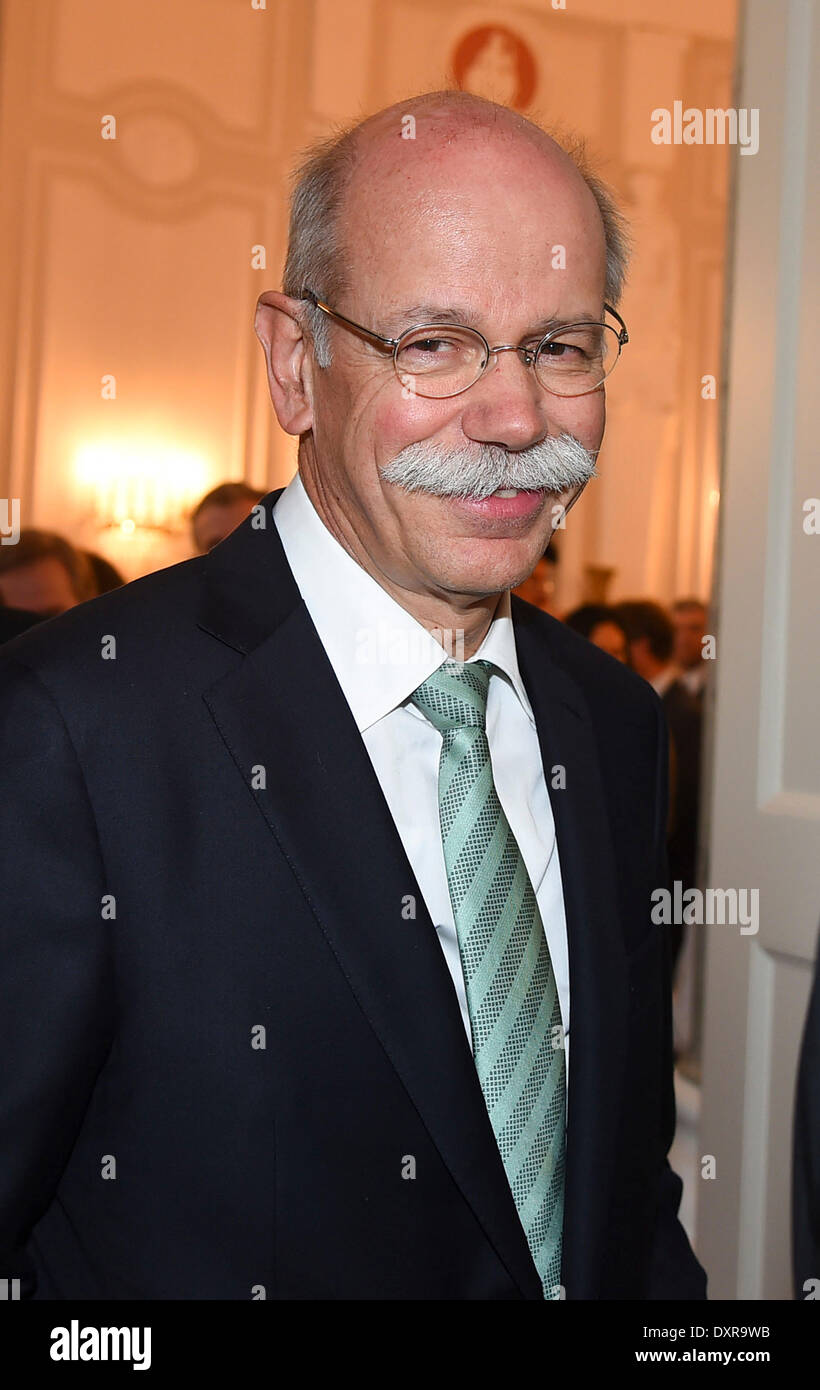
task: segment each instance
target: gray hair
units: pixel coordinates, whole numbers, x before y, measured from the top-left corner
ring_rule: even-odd
[[[313,145],[302,159],[294,173],[287,252],[283,278],[283,293],[300,300],[308,289],[332,304],[344,289],[349,277],[347,255],[340,232],[343,199],[357,162],[356,143],[357,123]],[[313,304],[305,303],[302,316],[312,337],[317,364],[322,368],[330,365],[329,321]]]
[[[350,266],[341,233],[343,200],[360,155],[358,136],[365,122],[356,122],[340,129],[308,149],[294,170],[287,253],[283,279],[283,292],[296,299],[303,299],[307,288],[327,302],[334,305],[350,281]],[[497,121],[501,112],[516,119],[524,133],[549,134],[570,158],[595,199],[603,225],[606,251],[605,297],[615,307],[622,297],[630,248],[627,224],[608,185],[592,170],[582,138],[572,135],[562,136],[486,99],[457,90],[430,93],[401,105],[402,112],[418,106],[470,105],[486,120]],[[311,335],[317,364],[326,368],[331,362],[328,318],[321,311],[306,301],[302,317]]]

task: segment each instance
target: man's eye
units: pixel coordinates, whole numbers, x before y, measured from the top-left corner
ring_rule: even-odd
[[[542,360],[556,360],[575,361],[582,360],[586,355],[582,347],[575,343],[560,341],[552,341],[543,345],[539,354]]]
[[[427,355],[435,355],[440,356],[450,352],[458,351],[462,345],[454,340],[442,338],[427,338],[425,339],[417,340],[408,345],[407,351],[417,352]]]

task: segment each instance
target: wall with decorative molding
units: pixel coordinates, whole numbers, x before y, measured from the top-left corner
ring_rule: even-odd
[[[605,589],[610,597],[647,591],[664,598],[710,586],[717,496],[721,334],[729,160],[725,146],[659,146],[651,140],[650,111],[678,99],[698,108],[730,106],[736,0],[702,0],[682,6],[646,0],[553,0],[483,5],[411,0],[1,0],[0,22],[0,495],[21,498],[23,523],[54,527],[109,555],[132,575],[191,553],[182,518],[191,500],[219,480],[239,476],[263,487],[282,484],[294,470],[295,449],[273,418],[251,320],[258,292],[281,281],[289,171],[296,151],[335,124],[452,80],[584,135],[635,222],[636,258],[622,309],[632,337],[609,392],[609,428],[596,479],[560,534],[560,600],[565,606]],[[115,523],[135,508],[155,525],[127,534]],[[702,377],[717,377],[717,399],[702,399]]]

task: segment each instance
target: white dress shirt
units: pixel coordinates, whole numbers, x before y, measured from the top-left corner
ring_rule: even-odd
[[[673,684],[680,679],[680,670],[674,663],[668,665],[649,680],[657,695],[662,698]]]
[[[321,521],[297,473],[276,504],[273,514],[289,566],[358,727],[436,931],[455,988],[467,1037],[472,1042],[466,992],[446,873],[439,818],[438,777],[442,736],[408,697],[449,657],[460,659],[456,645],[442,645],[377,583],[344,549]],[[569,1040],[569,983],[567,933],[557,844],[534,718],[518,668],[509,594],[502,596],[486,637],[470,660],[487,659],[499,670],[492,673],[488,692],[486,728],[497,794],[519,846],[535,892],[557,982],[568,1066]]]
[[[678,678],[692,696],[697,697],[705,690],[707,671],[707,665],[704,659],[698,666],[680,671]]]

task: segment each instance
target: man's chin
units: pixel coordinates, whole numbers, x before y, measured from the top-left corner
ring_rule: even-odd
[[[543,553],[544,545],[532,560],[529,556],[525,561],[512,559],[505,563],[486,564],[453,565],[446,574],[439,575],[439,583],[443,593],[453,597],[479,601],[511,591],[528,579]]]

